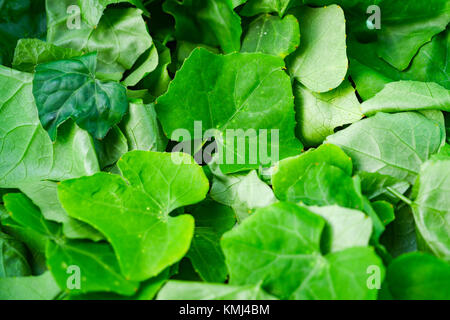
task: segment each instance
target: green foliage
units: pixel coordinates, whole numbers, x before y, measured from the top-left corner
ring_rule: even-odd
[[[71,300],[177,300],[368,299],[450,299],[450,188],[450,1],[435,0],[57,0],[0,0],[0,300],[66,299]]]

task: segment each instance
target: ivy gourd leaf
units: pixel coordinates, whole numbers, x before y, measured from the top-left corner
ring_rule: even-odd
[[[378,113],[374,116],[357,122],[347,128],[328,137],[326,141],[339,146],[350,156],[357,171],[375,172],[383,175],[387,175],[413,184],[420,169],[421,164],[427,160],[430,155],[437,152],[443,139],[439,124],[435,121],[427,118],[419,113],[408,112],[394,114]]]
[[[421,168],[420,173],[413,190],[413,196],[414,200],[412,207],[417,228],[424,240],[435,255],[448,262],[450,261],[450,241],[448,236],[450,233],[450,201],[448,196],[450,191],[450,159],[445,160],[430,160],[424,163]]]
[[[365,115],[371,115],[379,111],[384,112],[416,111],[423,110],[440,110],[450,112],[450,91],[433,82],[403,81],[387,83],[384,88],[372,98],[362,103],[361,107],[362,111]]]
[[[17,44],[14,54],[12,65],[15,69],[26,72],[34,72],[37,65],[43,63],[60,60],[68,59],[82,55],[82,52],[67,48],[62,48],[38,39],[20,39]]]
[[[115,124],[107,134],[102,140],[95,140],[94,142],[98,157],[100,166],[103,169],[114,165],[118,161],[120,157],[128,151],[128,144],[127,139],[124,134],[119,127]]]
[[[118,123],[127,110],[128,104],[125,88],[118,83],[110,82],[103,82],[94,77],[97,64],[97,55],[93,53],[80,57],[37,65],[33,83],[33,91],[41,122],[53,141],[55,140],[58,126],[71,117],[81,128],[86,130],[98,139],[102,139],[114,124]]]
[[[326,220],[322,242],[322,249],[324,253],[335,252],[348,248],[355,247],[363,247],[368,245],[372,232],[372,221],[367,215],[360,211],[341,207],[334,205],[321,207],[311,206],[307,207],[308,210],[319,215]]]
[[[112,249],[109,244],[101,243],[95,243],[83,241],[70,241],[64,240],[61,236],[61,227],[59,224],[45,220],[39,210],[31,201],[21,194],[8,194],[4,198],[6,208],[11,212],[13,220],[25,228],[31,229],[40,236],[46,239],[46,245],[45,249],[46,263],[56,281],[63,289],[76,292],[109,291],[130,295],[134,294],[137,289],[137,283],[129,282],[121,275],[117,260]],[[68,276],[71,266],[77,266],[80,274],[80,288],[71,288],[67,286]]]
[[[245,16],[253,16],[260,13],[266,13],[277,12],[281,18],[285,13],[291,6],[295,4],[295,0],[249,0],[244,7],[240,13]]]
[[[390,193],[387,189],[388,186],[396,190],[402,194],[406,192],[409,189],[410,185],[408,182],[399,180],[391,176],[384,175],[377,173],[371,173],[362,171],[357,173],[361,180],[361,184],[362,192],[369,200],[382,199],[387,200],[390,202],[394,203],[398,202],[398,199]]]
[[[37,276],[16,277],[4,278],[0,279],[0,300],[51,300],[56,298],[61,291],[50,272],[45,272],[44,274]]]
[[[129,111],[125,116],[120,125],[127,140],[129,150],[158,151],[165,151],[168,142],[164,134],[157,118],[154,104],[144,104],[141,100],[130,102]]]
[[[158,274],[164,269],[181,259],[188,251],[194,229],[194,221],[191,215],[168,216],[170,212],[179,207],[195,203],[204,199],[210,185],[200,166],[193,163],[193,159],[185,154],[178,154],[179,165],[173,162],[171,154],[147,151],[133,151],[124,155],[118,164],[123,177],[105,173],[98,173],[93,176],[64,181],[59,185],[58,192],[60,201],[70,216],[90,224],[104,235],[111,243],[118,258],[122,273],[129,279],[139,281],[147,279]],[[108,206],[108,212],[103,209]]]
[[[236,219],[232,209],[210,200],[206,200],[198,205],[192,210],[192,214],[195,220],[195,229],[192,243],[187,255],[196,271],[204,281],[209,282],[223,283],[227,279],[228,271],[225,263],[225,259],[220,244],[220,239],[223,233],[232,228],[236,224]]]
[[[0,88],[4,94],[0,99],[0,116],[3,120],[0,129],[0,172],[0,188],[16,188],[25,183],[46,179],[51,180],[57,180],[91,174],[99,170],[98,163],[93,147],[92,140],[87,133],[68,122],[61,126],[59,137],[54,145],[40,123],[32,92],[32,75],[0,66]]]
[[[320,144],[329,135],[333,134],[335,128],[358,121],[363,117],[360,108],[361,106],[349,81],[345,81],[337,88],[329,92],[321,93],[316,93],[309,90],[297,82],[294,87],[297,126],[297,134],[305,144],[310,146]]]
[[[222,244],[230,274],[230,285],[246,285],[262,283],[261,287],[266,291],[282,299],[375,299],[377,292],[369,289],[366,283],[367,279],[366,269],[370,266],[378,266],[383,274],[382,262],[370,247],[356,247],[322,256],[320,252],[320,241],[325,222],[322,218],[312,213],[305,208],[290,203],[277,203],[259,210],[236,228],[224,234]]]
[[[58,1],[47,1],[47,42],[51,43],[55,45],[84,52],[98,52],[98,66],[96,70],[97,76],[103,80],[120,80],[125,70],[131,69],[139,57],[148,49],[152,46],[152,39],[148,32],[140,10],[132,8],[125,9],[113,8],[107,9],[97,27],[87,25],[82,19],[80,22],[80,28],[72,28],[68,33],[68,24],[72,23],[75,18],[67,13],[67,8],[73,5],[77,5],[77,0],[62,0]]]
[[[287,63],[288,69],[291,75],[309,89],[315,92],[326,92],[338,87],[344,79],[347,72],[348,66],[346,51],[345,19],[343,10],[338,5],[330,5],[332,6],[321,8],[315,8],[303,7],[296,9],[292,12],[298,19],[302,36],[301,40],[301,44],[297,50],[287,58]]]
[[[102,16],[104,11],[108,5],[113,4],[126,2],[131,4],[142,10],[145,14],[149,15],[148,11],[145,8],[141,0],[78,0],[78,4],[80,5],[80,9],[82,18],[91,26],[97,26]]]
[[[265,292],[257,285],[235,286],[220,284],[211,284],[195,282],[171,280],[162,288],[157,297],[158,300],[276,300],[276,298]]]
[[[157,100],[156,109],[166,135],[174,140],[183,138],[174,134],[186,129],[192,139],[204,139],[198,135],[214,132],[214,136],[223,147],[221,170],[225,173],[234,172],[247,169],[258,168],[261,163],[267,166],[274,161],[274,151],[278,151],[280,159],[297,154],[301,149],[301,145],[294,135],[295,120],[291,86],[289,78],[283,71],[283,60],[278,57],[255,53],[237,53],[221,56],[200,48],[195,50],[177,73],[166,94]],[[259,144],[257,152],[242,150],[234,140],[242,140],[257,139],[263,143],[250,144],[255,147]],[[194,130],[196,121],[202,123],[202,131]],[[233,156],[233,161],[227,161],[224,154]],[[188,84],[192,88],[188,91],[184,90]]]
[[[394,299],[403,300],[446,300],[450,299],[450,266],[439,259],[428,254],[416,252],[403,255],[392,261],[387,270],[386,279],[389,289]]]
[[[175,35],[177,39],[214,46],[220,46],[224,53],[229,53],[239,51],[240,47],[240,39],[242,31],[240,23],[240,18],[234,11],[230,0],[185,0],[181,2],[174,0],[169,0],[164,2],[163,7],[164,11],[172,15],[175,19]]]
[[[31,270],[27,259],[28,253],[26,248],[23,243],[12,237],[0,231],[0,278],[12,277],[16,277],[27,276],[31,274]]]
[[[267,14],[263,14],[254,19],[249,25],[244,36],[242,45],[241,52],[258,52],[268,54],[276,55],[284,58],[295,50],[300,45],[300,32],[298,22],[294,15],[288,15],[281,19],[281,18]]]

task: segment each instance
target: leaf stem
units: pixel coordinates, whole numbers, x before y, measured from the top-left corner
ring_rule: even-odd
[[[412,205],[412,201],[408,198],[396,190],[391,187],[387,187],[387,190],[391,193],[396,197],[410,206]]]

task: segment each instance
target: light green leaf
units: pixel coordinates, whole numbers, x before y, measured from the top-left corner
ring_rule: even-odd
[[[393,112],[408,111],[431,110],[440,110],[450,112],[450,91],[433,82],[400,81],[386,84],[384,88],[372,98],[362,103],[361,107],[364,114],[369,115],[379,112]]]
[[[6,278],[0,279],[0,300],[53,300],[61,291],[49,271],[39,276],[15,277]]]
[[[117,164],[124,178],[117,175],[98,173],[92,176],[62,182],[58,187],[60,201],[70,216],[90,224],[102,233],[111,243],[118,258],[122,273],[130,280],[144,280],[157,275],[164,269],[181,259],[187,252],[193,235],[194,225],[193,219],[190,215],[168,216],[174,209],[201,201],[207,193],[209,185],[201,167],[193,163],[193,159],[189,155],[178,154],[177,159],[183,161],[179,164],[173,163],[172,154],[140,151],[134,151],[126,154]]]
[[[118,123],[128,108],[126,89],[121,85],[114,82],[102,82],[95,77],[97,55],[93,53],[80,57],[41,64],[36,67],[36,72],[33,82],[33,93],[39,113],[39,117],[44,127],[49,133],[52,140],[56,139],[57,127],[71,117],[81,128],[86,130],[98,139],[102,139],[114,124]]]
[[[4,233],[0,231],[0,278],[27,276],[31,274],[31,270],[27,260],[28,253],[26,248],[23,243]]]
[[[308,145],[315,145],[319,144],[329,135],[333,134],[335,128],[358,121],[363,117],[360,108],[360,104],[349,81],[345,81],[337,89],[324,93],[316,93],[309,90],[297,82],[294,87],[296,114],[297,124],[297,135]]]
[[[282,69],[283,61],[278,57],[255,53],[237,53],[224,56],[211,53],[204,49],[196,49],[186,61],[171,84],[167,93],[157,100],[156,109],[166,135],[179,142],[183,137],[178,135],[181,129],[190,135],[191,139],[204,139],[203,133],[213,134],[219,145],[225,145],[219,153],[222,159],[221,170],[225,172],[234,172],[247,169],[258,168],[260,164],[267,166],[274,161],[278,152],[280,159],[296,154],[300,151],[301,145],[294,135],[295,124],[292,94],[289,78]],[[196,121],[201,123],[203,131],[194,130]],[[247,146],[257,147],[257,151],[246,152]],[[247,144],[249,139],[258,139],[252,143]],[[244,148],[240,150],[241,142],[245,143]],[[224,153],[232,158],[225,159]]]
[[[225,175],[220,172],[220,168],[213,171],[214,176],[210,193],[211,198],[218,202],[231,207],[234,211],[237,219],[240,222],[252,214],[257,208],[261,208],[269,205],[277,201],[271,188],[260,179],[254,170],[244,174],[233,174]]]
[[[358,171],[375,172],[413,183],[419,171],[421,164],[426,161],[430,154],[437,152],[442,140],[441,131],[438,123],[418,113],[406,112],[393,114],[378,113],[373,117],[356,122],[349,127],[327,138],[327,142],[340,146],[352,159],[355,167]]]
[[[450,191],[450,160],[430,160],[422,165],[419,176],[414,187],[413,197],[414,201],[412,207],[417,228],[427,245],[435,255],[450,263],[450,241],[449,237],[450,231],[450,201],[449,197]]]
[[[180,281],[170,280],[160,291],[157,298],[159,300],[275,300],[276,298],[265,292],[258,286],[249,285],[245,286],[235,286],[220,284],[209,284],[197,282]]]
[[[267,14],[262,14],[250,23],[244,36],[242,45],[241,52],[258,52],[280,56],[282,58],[284,58],[296,49],[300,43],[300,34],[298,20],[292,15],[288,15],[282,19],[278,17]]]
[[[339,251],[353,247],[363,247],[368,245],[372,230],[372,222],[370,218],[361,211],[352,209],[345,208],[334,205],[333,206],[315,207],[307,207],[308,210],[321,216],[327,223],[324,229],[324,240],[322,240],[322,248],[326,253]]]
[[[67,48],[62,48],[38,39],[20,39],[17,44],[14,54],[14,58],[12,64],[13,68],[21,71],[30,72],[34,72],[35,68],[38,64],[54,61],[73,58],[82,55],[82,52]]]
[[[323,219],[304,208],[293,204],[285,203],[277,203],[259,210],[236,228],[226,233],[223,237],[222,244],[230,274],[230,285],[258,284],[262,283],[261,287],[269,293],[283,299],[375,299],[377,294],[375,290],[370,290],[367,285],[367,275],[366,271],[369,266],[376,266],[380,268],[380,276],[383,277],[383,268],[381,260],[375,255],[373,249],[366,247],[357,247],[348,249],[322,256],[320,252],[320,239],[325,223]]]
[[[357,173],[361,181],[362,193],[370,200],[378,199],[379,198],[388,200],[393,203],[397,202],[399,200],[391,194],[387,189],[387,187],[393,188],[399,192],[403,194],[409,189],[410,185],[408,182],[399,180],[391,176],[385,175],[380,174],[376,172],[372,173],[362,171]]]
[[[229,53],[239,51],[240,47],[240,39],[242,31],[240,23],[240,18],[233,10],[232,5],[230,0],[185,0],[181,2],[174,0],[169,0],[164,2],[163,7],[164,11],[172,15],[175,19],[175,35],[178,40],[185,40],[196,43],[201,43],[213,46],[220,46],[224,53]]]
[[[293,14],[298,18],[302,37],[300,46],[287,60],[288,69],[291,75],[309,89],[316,92],[326,92],[338,87],[344,79],[347,72],[348,64],[346,52],[346,44],[345,21],[344,12],[339,6],[331,5],[332,6],[321,8],[316,8],[302,7],[293,11]]]
[[[156,114],[154,104],[145,104],[140,101],[130,102],[129,111],[122,121],[121,126],[127,140],[129,150],[160,151],[165,151],[167,144],[167,140],[163,133]]]
[[[85,52],[98,52],[98,67],[96,71],[97,76],[104,80],[120,80],[124,71],[130,69],[141,55],[152,46],[152,40],[148,32],[140,10],[132,8],[125,9],[121,8],[111,8],[106,10],[99,24],[96,28],[89,26],[82,19],[80,29],[73,29],[69,30],[67,25],[73,18],[67,12],[67,8],[71,5],[76,5],[78,0],[67,0],[53,1],[47,0],[47,42],[63,47]]]
[[[137,61],[133,69],[129,75],[124,79],[123,84],[128,87],[129,86],[134,86],[146,76],[157,68],[159,60],[157,50],[155,45],[154,45],[141,55]]]
[[[394,299],[405,300],[450,300],[450,266],[437,258],[427,254],[421,253],[410,253],[399,257],[390,264],[387,271],[386,280],[390,291]]]

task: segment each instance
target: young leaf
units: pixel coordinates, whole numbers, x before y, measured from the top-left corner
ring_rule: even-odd
[[[117,164],[124,178],[117,175],[98,173],[92,176],[62,182],[59,186],[59,199],[70,216],[88,223],[103,233],[111,243],[118,258],[122,273],[129,279],[138,281],[148,279],[179,260],[187,253],[194,230],[194,221],[190,215],[168,216],[174,209],[201,201],[208,191],[209,184],[201,168],[193,163],[193,158],[184,154],[178,154],[178,159],[182,160],[181,164],[174,163],[171,154],[154,152],[135,151],[127,153]]]
[[[0,278],[0,300],[50,300],[55,298],[61,291],[50,272],[45,272],[44,274],[37,276]]]
[[[284,58],[296,49],[300,43],[300,34],[298,20],[292,15],[288,15],[282,19],[278,17],[267,14],[262,14],[250,23],[244,36],[242,45],[241,52],[258,52],[280,56],[282,58]]]
[[[320,252],[320,239],[325,223],[323,219],[304,208],[288,203],[277,203],[259,210],[236,228],[226,233],[223,238],[222,243],[230,273],[230,285],[236,285],[257,284],[262,283],[261,287],[269,293],[283,299],[376,299],[376,291],[369,289],[366,283],[367,279],[366,269],[370,266],[378,266],[381,278],[383,274],[383,264],[370,247],[356,247],[322,256]],[[344,270],[353,270],[348,273]]]
[[[450,261],[450,240],[448,235],[450,234],[450,200],[448,196],[450,191],[450,159],[445,160],[431,160],[424,163],[421,168],[419,176],[414,187],[414,200],[412,207],[417,228],[429,247],[435,255],[448,262]]]
[[[355,167],[358,171],[375,172],[413,183],[420,169],[421,164],[426,161],[430,154],[437,152],[442,140],[441,132],[438,123],[418,113],[406,112],[393,114],[378,113],[373,117],[354,123],[349,127],[328,137],[326,142],[332,143],[341,147],[352,159]]]
[[[450,112],[450,91],[432,82],[400,81],[386,84],[384,88],[372,98],[362,103],[361,107],[364,114],[369,115],[379,112],[393,112],[408,111],[431,110],[440,110]]]
[[[348,64],[346,52],[346,43],[345,22],[344,11],[339,6],[333,5],[328,7],[320,8],[301,7],[292,11],[298,19],[300,24],[300,30],[302,37],[300,46],[287,60],[288,69],[291,75],[309,89],[315,92],[326,92],[338,87],[344,79],[347,72]]]
[[[329,135],[334,134],[334,129],[340,126],[353,123],[361,119],[362,115],[360,108],[360,104],[357,99],[355,92],[348,81],[344,81],[339,87],[332,91],[324,93],[316,93],[309,90],[297,82],[294,87],[296,115],[297,123],[297,135],[308,145],[316,145],[321,143]]]
[[[125,87],[113,82],[102,82],[95,77],[97,54],[89,54],[84,56],[42,64],[36,66],[36,72],[33,82],[33,91],[41,122],[54,142],[58,126],[71,117],[82,128],[86,130],[98,139],[102,139],[114,124],[118,123],[128,108],[128,104]]]

